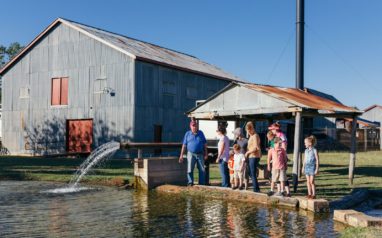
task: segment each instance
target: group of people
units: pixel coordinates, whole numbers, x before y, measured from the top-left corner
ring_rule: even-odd
[[[225,125],[219,125],[217,129],[218,145],[218,152],[216,161],[219,165],[219,168],[222,179],[222,187],[231,187],[233,189],[248,189],[249,178],[251,178],[254,192],[260,192],[260,187],[257,178],[257,172],[260,160],[262,156],[261,141],[253,123],[247,121],[245,128],[248,138],[244,134],[242,128],[236,128],[233,132],[235,140],[234,139],[233,150],[230,150],[230,144]],[[281,125],[277,122],[268,127],[267,140],[267,168],[271,173],[271,185],[268,195],[286,196],[290,196],[289,182],[287,175],[287,165],[288,159],[287,152],[287,139],[285,135],[281,130]],[[197,122],[193,120],[190,123],[190,130],[186,132],[178,162],[183,163],[183,155],[187,149],[187,173],[188,185],[192,186],[194,182],[193,172],[196,164],[199,171],[199,184],[205,185],[205,170],[204,161],[208,159],[207,142],[203,132],[199,130]],[[314,179],[318,173],[319,167],[319,159],[317,151],[315,148],[316,140],[314,136],[310,136],[304,139],[305,148],[306,147],[303,165],[303,171],[306,175],[308,195],[306,196],[310,199],[316,198],[315,182]],[[274,191],[277,184],[277,192]]]

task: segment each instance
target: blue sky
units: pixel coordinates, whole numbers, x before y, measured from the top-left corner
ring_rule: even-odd
[[[7,45],[12,42],[17,41],[23,44],[27,44],[55,19],[61,17],[129,36],[190,54],[217,66],[248,81],[255,83],[294,87],[295,83],[295,0],[250,0],[246,1],[206,0],[183,1],[179,0],[150,0],[123,1],[75,0],[55,1],[51,0],[17,1],[1,1],[0,26],[0,44]],[[305,55],[305,86],[334,95],[345,104],[363,109],[371,104],[382,104],[382,0],[306,0]]]

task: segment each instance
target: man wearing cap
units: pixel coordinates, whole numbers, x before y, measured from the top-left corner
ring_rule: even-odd
[[[183,163],[183,157],[186,147],[187,149],[187,173],[188,185],[191,186],[194,184],[194,178],[193,174],[196,163],[198,168],[199,174],[199,184],[204,185],[205,183],[205,171],[204,162],[208,157],[207,146],[207,142],[203,132],[198,129],[197,121],[190,121],[190,130],[186,132],[183,141],[183,143],[179,159],[179,163]]]

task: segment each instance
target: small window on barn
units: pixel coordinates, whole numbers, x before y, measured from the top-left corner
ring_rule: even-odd
[[[168,94],[170,94],[175,95],[176,93],[176,85],[174,81],[170,80],[167,80],[163,81],[163,93]]]
[[[51,94],[51,105],[55,106],[56,105],[68,105],[68,78],[66,77],[63,77],[59,78],[54,78],[52,79]]]
[[[21,87],[19,93],[19,97],[20,99],[24,99],[29,98],[30,92],[29,88],[27,87]]]

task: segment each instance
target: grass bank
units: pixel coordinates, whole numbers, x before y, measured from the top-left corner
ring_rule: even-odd
[[[382,228],[361,228],[347,227],[341,234],[341,238],[376,238],[381,237],[382,232]]]
[[[40,181],[69,182],[75,172],[84,160],[84,158],[43,158],[21,157],[0,157],[0,180],[33,180]],[[82,183],[93,184],[122,186],[129,182],[127,181],[132,181],[133,173],[133,165],[130,160],[109,160],[90,171],[88,176],[83,179]]]

